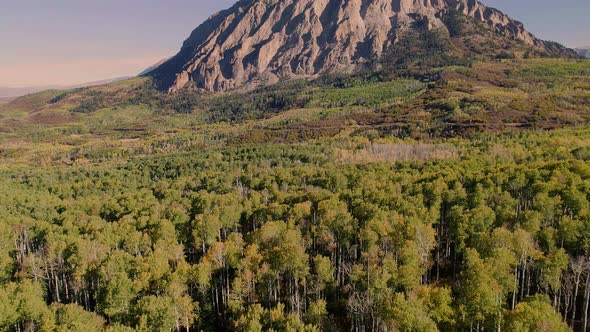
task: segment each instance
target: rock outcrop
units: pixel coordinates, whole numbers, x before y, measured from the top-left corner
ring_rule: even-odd
[[[231,8],[217,13],[193,31],[178,54],[149,74],[160,88],[171,92],[181,89],[191,82],[196,88],[211,91],[224,91],[237,88],[247,84],[259,84],[272,83],[284,78],[311,77],[328,72],[352,71],[360,65],[373,61],[378,58],[392,46],[405,31],[412,29],[415,21],[426,22],[428,29],[444,28],[445,24],[442,18],[446,12],[453,10],[483,22],[494,30],[537,49],[551,52],[558,45],[540,40],[527,31],[522,24],[499,11],[474,0],[240,0]]]

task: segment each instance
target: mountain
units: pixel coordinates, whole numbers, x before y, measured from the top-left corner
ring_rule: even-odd
[[[147,75],[157,68],[170,59],[170,57],[163,59],[145,69],[140,73],[136,76],[145,76]]]
[[[196,88],[211,91],[224,91],[241,87],[245,84],[257,85],[265,83],[274,83],[285,78],[310,77],[325,73],[340,72],[349,72],[372,65],[395,45],[414,32],[441,31],[451,35],[457,28],[453,17],[457,14],[487,28],[487,32],[480,29],[472,29],[465,33],[455,35],[460,45],[453,44],[454,49],[466,51],[461,56],[485,55],[477,48],[481,45],[489,45],[488,49],[495,52],[516,50],[542,55],[576,57],[575,52],[555,43],[540,40],[526,30],[523,24],[498,11],[473,0],[320,0],[309,1],[288,0],[240,0],[230,8],[214,15],[194,30],[184,43],[179,53],[150,73],[160,89],[174,92],[192,83]],[[485,34],[491,31],[497,36],[491,37]],[[490,38],[495,38],[495,42],[490,43]],[[483,37],[474,39],[477,34]]]
[[[575,50],[578,54],[581,57],[586,58],[590,58],[590,46],[588,46],[584,47],[576,48]]]
[[[66,90],[80,88],[91,87],[103,85],[129,79],[131,77],[120,77],[118,78],[108,79],[78,84],[72,85],[53,85],[43,86],[21,87],[14,88],[10,87],[0,87],[0,99],[9,100],[21,96],[47,90]]]

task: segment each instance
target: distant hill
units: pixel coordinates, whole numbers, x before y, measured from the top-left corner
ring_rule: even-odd
[[[5,99],[12,98],[24,95],[41,91],[46,90],[52,88],[49,86],[42,86],[44,87],[38,86],[40,87],[28,87],[16,88],[4,87],[0,87],[0,99]]]
[[[131,77],[120,77],[116,78],[96,81],[84,83],[73,85],[50,85],[44,86],[22,87],[13,88],[11,87],[0,87],[0,100],[8,101],[17,97],[29,94],[52,89],[61,90],[65,90],[78,88],[98,86],[111,83],[125,80]]]
[[[577,48],[575,49],[579,56],[586,58],[590,58],[590,46],[585,46],[587,47],[583,47]]]

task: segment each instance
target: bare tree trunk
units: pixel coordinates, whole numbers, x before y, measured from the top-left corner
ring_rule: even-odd
[[[502,310],[499,310],[498,313],[497,331],[497,332],[501,332],[502,318]]]
[[[590,301],[590,273],[587,273],[585,283],[584,305],[583,324],[583,331],[587,331],[588,321],[588,312]]]
[[[572,305],[572,311],[571,322],[571,326],[573,326],[575,325],[576,313],[576,308],[577,310],[576,304],[578,295],[579,287],[579,282],[576,281],[575,283],[574,296],[573,294]]]
[[[527,274],[526,276],[527,270],[527,264],[526,259],[522,268],[522,271],[520,279],[521,279],[520,286],[520,298],[523,299],[524,299],[525,295],[525,288],[526,280]]]
[[[518,274],[519,276],[518,265],[515,269],[515,285],[512,296],[512,308],[510,309],[514,310],[516,305],[516,299],[518,287]]]
[[[55,290],[56,299],[58,303],[61,303],[60,293],[59,286],[59,281],[57,275],[53,270],[53,265],[52,268],[52,275],[54,280]]]
[[[572,262],[572,270],[574,274],[574,293],[572,303],[572,309],[571,326],[574,327],[577,313],[577,302],[581,280],[583,274],[585,269],[586,264],[583,259],[581,260],[578,259]],[[588,273],[588,271],[585,272]]]

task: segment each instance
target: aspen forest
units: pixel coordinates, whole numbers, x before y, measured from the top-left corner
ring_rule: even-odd
[[[470,140],[453,140],[458,154],[452,158],[395,162],[346,163],[334,161],[334,149],[347,147],[351,153],[374,143],[360,139],[301,145],[263,145],[208,150],[197,154],[140,158],[118,165],[2,169],[0,192],[0,329],[8,331],[83,331],[188,331],[211,330],[254,331],[485,331],[566,331],[587,329],[590,298],[590,171],[588,147],[575,148],[590,139],[588,128],[544,132],[493,134]],[[390,149],[402,148],[403,143],[388,143]]]

